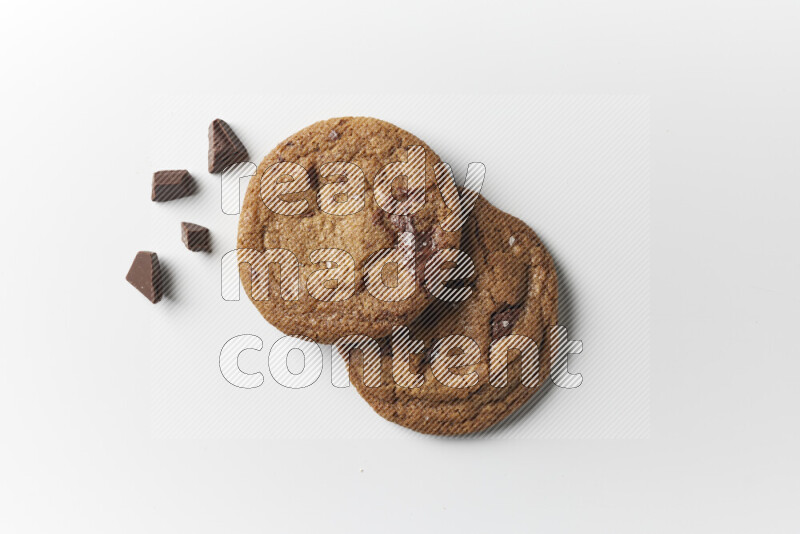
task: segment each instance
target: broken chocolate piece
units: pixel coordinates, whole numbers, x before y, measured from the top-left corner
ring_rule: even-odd
[[[522,311],[522,306],[505,304],[491,315],[490,321],[491,335],[493,341],[511,333],[512,330]]]
[[[156,303],[162,298],[163,292],[163,280],[157,254],[153,252],[145,251],[139,251],[132,264],[125,279],[130,283],[152,302]]]
[[[208,168],[210,173],[219,173],[232,164],[248,161],[249,157],[246,149],[228,124],[220,119],[215,119],[209,127],[209,135]]]
[[[194,180],[187,170],[170,170],[155,172],[153,176],[151,200],[158,202],[167,201],[189,196],[194,192],[195,188]]]
[[[200,225],[186,222],[181,222],[182,240],[186,247],[191,251],[205,251],[210,252],[211,250],[209,229]]]

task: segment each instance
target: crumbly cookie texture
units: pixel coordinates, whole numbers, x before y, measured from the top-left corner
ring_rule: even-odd
[[[240,269],[241,279],[246,292],[264,318],[286,334],[307,337],[319,343],[332,343],[344,335],[361,334],[377,338],[388,335],[394,326],[411,322],[433,299],[423,285],[424,264],[436,251],[459,246],[461,231],[445,232],[440,223],[450,214],[437,187],[434,169],[441,160],[426,144],[412,134],[382,120],[360,117],[343,117],[318,122],[287,138],[266,156],[249,184],[239,221],[238,249],[284,249],[293,253],[299,262],[299,299],[287,301],[280,297],[277,265],[269,269],[269,299],[253,300],[251,272],[243,265]],[[365,265],[374,253],[397,245],[399,235],[407,230],[414,234],[416,247],[416,289],[408,299],[390,302],[377,299],[366,289],[363,277]],[[374,178],[387,164],[406,161],[409,146],[423,147],[425,155],[425,204],[412,215],[393,215],[383,210],[374,199]],[[329,178],[320,177],[320,169],[325,163],[346,162],[356,165],[365,174],[364,208],[354,214],[334,215],[320,209],[317,199],[319,189],[334,180],[344,180],[341,176]],[[355,262],[355,284],[353,296],[344,301],[325,301],[314,298],[307,290],[307,283],[312,273],[331,266],[313,262],[309,254],[318,249],[340,249],[349,253]],[[308,191],[283,195],[286,201],[308,200],[308,210],[297,215],[281,215],[268,208],[261,198],[260,177],[275,164],[284,162],[298,164],[308,172],[311,187]],[[403,200],[402,179],[392,191]],[[267,276],[265,272],[254,276]]]
[[[370,388],[365,381],[364,350],[338,346],[336,351],[349,360],[350,380],[360,394],[378,414],[388,420],[422,433],[445,435],[465,434],[481,431],[503,420],[524,404],[549,380],[550,366],[548,332],[557,323],[557,280],[553,260],[533,230],[520,220],[492,206],[479,196],[475,207],[463,229],[461,249],[473,259],[476,272],[470,284],[472,295],[461,303],[435,302],[416,319],[408,324],[411,339],[424,341],[424,351],[419,355],[410,357],[410,370],[423,376],[425,381],[420,387],[410,388],[397,384],[393,377],[392,347],[387,339],[382,340],[380,358],[380,385]],[[467,336],[476,342],[480,352],[478,363],[461,367],[457,373],[464,375],[476,371],[479,379],[475,385],[461,388],[444,385],[434,374],[434,362],[442,356],[432,353],[435,341],[451,335]],[[538,380],[532,385],[530,373],[525,384],[522,379],[523,369],[532,369],[523,365],[521,351],[509,351],[506,385],[498,388],[490,382],[489,348],[492,342],[509,334],[523,335],[536,342],[539,352]],[[492,375],[497,379],[498,368],[492,368]],[[370,385],[376,386],[373,372]]]

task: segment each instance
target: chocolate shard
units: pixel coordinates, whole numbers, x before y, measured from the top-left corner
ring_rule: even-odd
[[[519,318],[523,310],[521,305],[516,305],[504,304],[490,316],[490,323],[491,337],[493,341],[511,333],[515,324]]]
[[[210,173],[220,173],[227,167],[233,164],[250,160],[247,151],[247,150],[228,124],[224,121],[220,119],[215,119],[209,127],[209,137],[208,168]]]
[[[200,225],[186,222],[181,223],[182,240],[186,247],[191,251],[205,251],[210,252],[211,250],[209,229]]]
[[[188,196],[194,192],[195,188],[194,180],[187,170],[167,170],[155,172],[153,176],[151,200],[160,202],[172,200]]]
[[[139,251],[132,264],[125,279],[131,284],[153,303],[157,303],[163,297],[163,280],[157,254],[153,252],[145,251]]]

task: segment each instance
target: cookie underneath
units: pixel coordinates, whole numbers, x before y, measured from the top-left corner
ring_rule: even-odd
[[[359,343],[339,344],[335,350],[348,360],[350,380],[360,394],[378,414],[390,421],[422,433],[445,435],[467,434],[487,429],[511,415],[535,394],[549,379],[550,368],[548,331],[557,324],[557,280],[553,260],[533,231],[520,220],[494,207],[480,196],[463,230],[462,248],[472,259],[475,266],[475,276],[468,284],[472,294],[461,303],[434,302],[419,318],[407,324],[410,339],[424,341],[424,350],[410,358],[409,372],[393,374],[394,359],[390,339],[380,340],[380,357],[369,361]],[[522,336],[535,342],[538,350],[538,362],[534,362],[531,351],[511,350],[497,352],[507,355],[508,367],[495,364],[490,368],[489,350],[492,343],[504,343],[509,339],[523,340]],[[458,347],[433,353],[435,342],[452,335],[464,336],[474,341],[478,348],[477,359],[458,361],[457,355],[466,353]],[[395,377],[412,384],[412,373],[421,376],[424,381],[419,387],[409,387],[396,383]],[[445,375],[445,384],[441,380],[448,362],[452,362],[461,378]],[[477,376],[477,381],[470,385],[468,375]],[[439,360],[449,355],[451,360]]]

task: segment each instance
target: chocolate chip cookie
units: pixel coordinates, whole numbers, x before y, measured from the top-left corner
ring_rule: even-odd
[[[534,231],[517,218],[505,213],[478,197],[474,210],[462,230],[461,248],[474,263],[474,277],[464,277],[448,286],[452,289],[466,290],[470,295],[460,302],[436,301],[405,329],[399,329],[376,345],[364,339],[351,338],[336,345],[337,352],[349,360],[349,379],[364,399],[384,418],[419,432],[444,435],[466,434],[483,430],[506,418],[526,402],[549,379],[550,365],[549,327],[557,324],[557,280],[553,261]]]
[[[320,343],[330,343],[347,334],[361,334],[377,338],[388,335],[394,326],[411,322],[433,300],[424,283],[426,262],[439,250],[459,246],[461,230],[445,231],[440,223],[453,213],[438,190],[434,168],[441,162],[436,154],[417,137],[387,122],[371,118],[349,117],[319,121],[284,140],[264,158],[248,187],[239,221],[238,244],[240,264],[240,274],[245,290],[261,315],[287,335],[303,336]],[[397,250],[395,268],[382,250]]]

